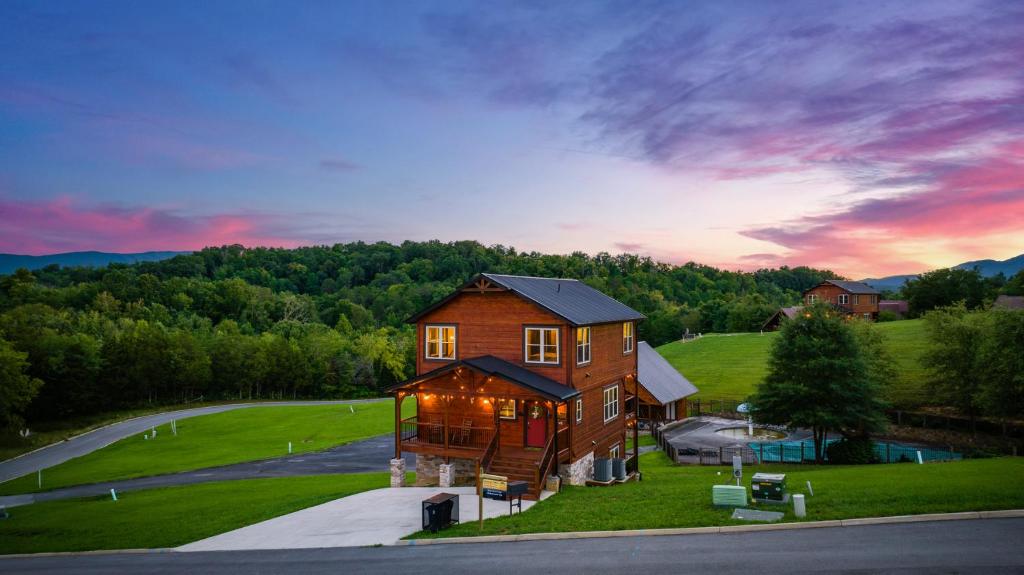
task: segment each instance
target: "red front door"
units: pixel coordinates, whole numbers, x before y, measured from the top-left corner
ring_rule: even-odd
[[[547,409],[542,405],[535,402],[527,403],[526,410],[526,447],[545,447],[547,439]]]

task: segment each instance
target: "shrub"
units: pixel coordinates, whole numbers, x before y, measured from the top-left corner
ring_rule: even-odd
[[[895,312],[888,310],[883,310],[878,313],[877,322],[885,322],[896,321],[902,319],[900,315]]]
[[[834,464],[860,464],[877,463],[878,459],[875,454],[874,447],[874,443],[869,437],[853,437],[851,438],[844,438],[829,445],[826,450],[829,463]]]

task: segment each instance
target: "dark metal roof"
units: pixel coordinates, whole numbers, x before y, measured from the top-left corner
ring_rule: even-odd
[[[570,387],[527,369],[491,355],[486,355],[456,361],[388,387],[385,391],[392,392],[411,384],[421,382],[454,370],[461,366],[465,366],[487,375],[495,375],[512,383],[531,390],[548,399],[564,401],[581,393]]]
[[[648,344],[644,340],[638,343],[638,382],[661,403],[666,404],[689,396],[697,393],[698,389],[662,356]]]
[[[584,325],[645,319],[644,315],[635,310],[578,280],[571,279],[529,277],[483,273],[484,277],[506,288],[562,317],[574,325]]]
[[[864,283],[860,282],[837,280],[826,280],[821,283],[828,283],[836,286],[852,294],[879,294],[880,292]]]

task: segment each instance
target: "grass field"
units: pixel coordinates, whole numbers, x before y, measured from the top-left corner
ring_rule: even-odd
[[[113,549],[174,547],[359,492],[389,486],[389,473],[372,473],[232,481],[123,493],[115,503],[109,496],[41,503],[9,509],[11,518],[0,521],[0,554]]]
[[[805,481],[811,481],[815,496],[807,498],[807,518],[799,519],[792,515],[791,506],[758,506],[787,513],[784,521],[809,521],[927,513],[1024,508],[1024,494],[1012,477],[1024,477],[1024,458],[1001,458],[920,465],[900,464],[859,466],[767,465],[746,468],[744,482],[749,488],[749,476],[755,472],[785,472],[791,493],[807,493]],[[661,451],[640,456],[643,480],[610,487],[567,487],[559,494],[539,503],[523,514],[486,520],[481,531],[476,523],[459,525],[435,535],[421,532],[413,538],[554,532],[717,526],[743,523],[730,518],[732,509],[715,509],[711,503],[711,486],[731,482],[731,469],[719,467],[674,466]]]
[[[43,471],[43,490],[81,484],[163,474],[287,455],[288,442],[292,442],[294,453],[315,451],[394,431],[394,409],[392,400],[373,403],[339,405],[256,407],[185,419],[177,422],[177,437],[171,433],[170,425],[158,426],[156,439],[145,440],[141,434],[126,438],[102,449]],[[0,495],[38,491],[36,474],[32,474],[0,484]],[[414,402],[404,402],[403,410],[415,410]]]
[[[772,332],[763,334],[710,335],[694,341],[669,343],[657,349],[674,366],[699,388],[697,397],[709,399],[741,399],[749,395],[766,373],[770,346],[778,334]],[[886,337],[898,372],[898,377],[886,391],[886,396],[895,406],[910,407],[918,405],[927,397],[923,391],[925,371],[919,360],[927,344],[925,328],[922,319],[879,323],[874,326]]]

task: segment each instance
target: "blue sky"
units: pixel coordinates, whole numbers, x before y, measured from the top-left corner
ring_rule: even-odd
[[[915,271],[981,257],[1010,257],[1024,249],[1024,5],[1014,2],[455,3],[285,2],[5,2],[0,8],[0,250],[27,254],[77,250],[189,249],[225,243],[290,246],[353,240],[470,239],[548,252],[638,252],[676,263],[691,260],[734,268],[803,264],[830,267],[852,276]]]

